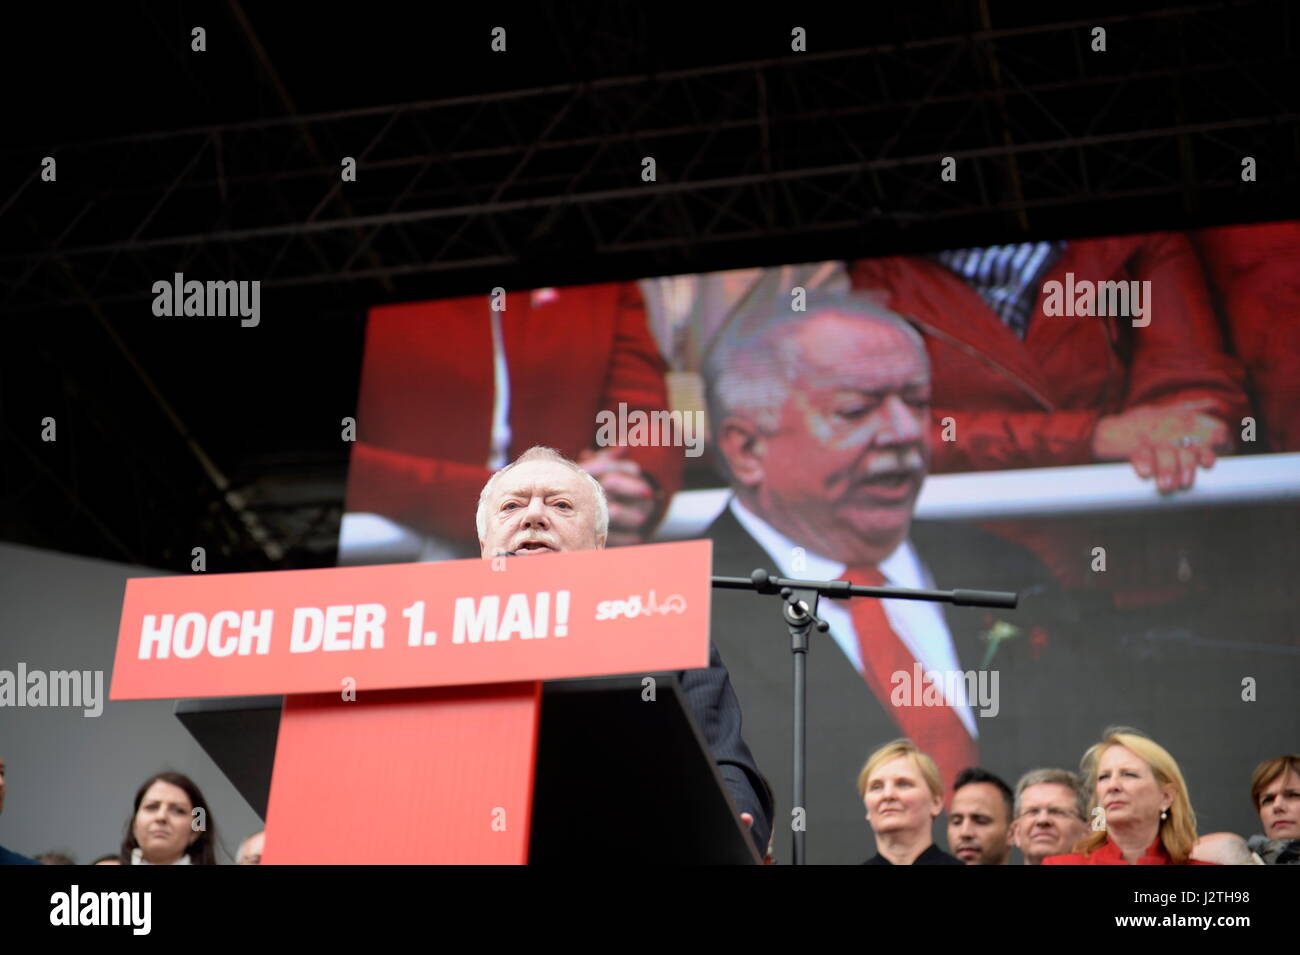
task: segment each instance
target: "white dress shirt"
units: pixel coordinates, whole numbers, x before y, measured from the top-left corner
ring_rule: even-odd
[[[144,858],[142,849],[138,847],[132,849],[131,858],[132,858],[131,865],[154,865]],[[188,853],[183,855],[170,865],[192,865],[191,859]]]
[[[887,599],[880,601],[891,627],[927,675],[935,671],[955,672],[962,669],[940,605],[926,601]],[[796,579],[831,580],[843,579],[847,566],[798,545],[745,507],[736,497],[729,504],[732,514],[774,562],[780,575]],[[877,566],[888,585],[931,590],[935,584],[908,539]],[[838,646],[861,674],[863,667],[859,645],[850,610],[841,601],[822,599],[818,605],[818,616],[826,621]],[[945,688],[946,699],[973,737],[978,739],[978,730],[966,698],[964,680],[943,680],[940,675],[939,686]],[[955,694],[955,698],[946,692],[950,688]]]

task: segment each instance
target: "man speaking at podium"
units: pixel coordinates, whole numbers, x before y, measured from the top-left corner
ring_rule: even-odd
[[[553,449],[538,446],[529,449],[490,478],[481,492],[475,519],[482,557],[543,555],[550,553],[605,548],[609,519],[607,502],[601,485],[582,468]],[[773,816],[772,799],[761,779],[751,752],[741,736],[741,710],[716,646],[710,645],[710,667],[683,671],[678,675],[688,704],[703,733],[721,775],[761,855],[767,849]]]

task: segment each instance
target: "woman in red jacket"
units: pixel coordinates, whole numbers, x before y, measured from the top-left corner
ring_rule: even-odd
[[[1096,461],[1129,460],[1141,478],[1155,477],[1161,493],[1192,486],[1196,467],[1211,467],[1216,453],[1232,453],[1242,417],[1250,413],[1240,362],[1227,354],[1195,251],[1183,233],[1153,233],[1148,235],[1023,244],[943,253],[933,257],[899,256],[860,260],[848,266],[853,290],[883,292],[885,306],[908,317],[925,337],[931,363],[932,473],[1080,465]],[[1149,289],[1142,320],[1126,304],[1121,314],[1071,317],[1057,313],[1049,288],[1074,289],[1076,275],[1086,289],[1119,286]],[[968,278],[944,260],[961,252],[984,259],[979,278]],[[1015,265],[1039,245],[1046,254],[1037,275]]]
[[[1169,752],[1151,739],[1131,729],[1109,728],[1103,735],[1103,740],[1089,749],[1080,764],[1092,790],[1089,810],[1095,830],[1075,846],[1075,853],[1045,858],[1043,865],[1192,865],[1211,864],[1189,858],[1197,839],[1196,822],[1181,770]]]

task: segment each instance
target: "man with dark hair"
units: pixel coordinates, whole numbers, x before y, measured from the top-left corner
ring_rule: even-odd
[[[40,865],[37,861],[6,849],[0,845],[0,865]],[[6,768],[4,760],[0,756],[0,813],[3,809],[5,794],[5,774]]]
[[[1011,830],[1014,799],[1010,788],[999,776],[980,768],[971,767],[962,771],[955,781],[948,823],[948,842],[952,853],[967,865],[1009,865]]]

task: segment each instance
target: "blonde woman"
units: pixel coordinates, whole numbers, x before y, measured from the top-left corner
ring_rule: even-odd
[[[1197,840],[1196,822],[1182,773],[1170,753],[1147,736],[1128,728],[1109,728],[1100,742],[1089,748],[1080,765],[1090,791],[1089,820],[1093,830],[1075,846],[1075,853],[1045,858],[1044,865],[1196,865],[1213,864],[1189,858]]]
[[[935,761],[907,739],[899,739],[877,749],[867,760],[858,777],[858,791],[864,802],[867,819],[875,836],[877,855],[863,863],[870,865],[963,865],[959,860],[933,846],[932,832],[933,822],[943,808],[943,788]]]

